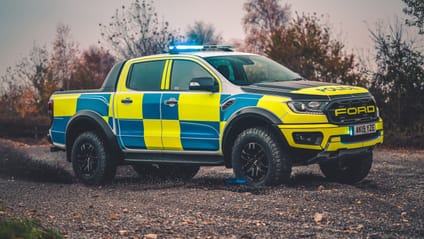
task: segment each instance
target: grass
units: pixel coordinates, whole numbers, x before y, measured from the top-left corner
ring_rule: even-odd
[[[53,230],[47,229],[36,223],[32,221],[26,220],[22,221],[14,219],[8,219],[10,220],[0,221],[0,239],[18,239],[16,238],[25,239],[61,239],[64,237],[58,232]]]

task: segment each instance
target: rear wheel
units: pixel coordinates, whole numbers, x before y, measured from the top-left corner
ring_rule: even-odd
[[[242,132],[235,141],[232,153],[232,163],[235,176],[238,178],[244,179],[253,184],[258,186],[263,185],[275,185],[288,181],[291,173],[291,161],[287,154],[283,149],[282,144],[274,134],[269,130],[262,128],[249,128]]]
[[[367,153],[343,158],[326,162],[320,164],[320,168],[322,172],[328,179],[342,183],[349,184],[353,184],[362,180],[367,176],[372,166],[373,156],[372,152]]]
[[[72,146],[71,157],[72,164],[74,172],[77,178],[85,184],[90,185],[101,185],[112,181],[116,173],[116,167],[117,167],[112,154],[105,145],[104,139],[95,132],[89,131],[90,132],[85,132],[79,135]]]
[[[152,164],[139,164],[135,165],[132,165],[133,169],[138,173],[140,177],[145,178],[151,179],[155,178],[160,179],[175,179],[188,180],[192,178],[196,175],[200,168],[199,166],[193,165],[174,165]]]

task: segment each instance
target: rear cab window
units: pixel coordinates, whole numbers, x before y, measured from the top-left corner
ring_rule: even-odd
[[[164,66],[166,61],[164,60],[156,60],[158,61],[153,61],[134,63],[131,67],[127,80],[127,85],[126,83],[127,88],[138,91],[161,91],[161,84]]]

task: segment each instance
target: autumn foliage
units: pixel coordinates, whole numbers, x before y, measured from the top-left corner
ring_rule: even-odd
[[[105,77],[115,62],[115,58],[105,49],[93,46],[86,50],[80,52],[78,44],[72,41],[69,27],[61,24],[57,26],[57,34],[52,46],[53,50],[50,54],[45,46],[41,46],[34,44],[27,57],[24,57],[13,67],[8,68],[5,75],[1,76],[1,82],[3,86],[3,91],[0,95],[0,108],[2,109],[0,113],[1,132],[0,136],[7,137],[30,137],[41,138],[47,135],[49,120],[47,116],[47,103],[50,97],[53,92],[62,89],[88,89],[99,88],[102,84]]]
[[[315,14],[310,15],[302,14],[295,17],[288,26],[276,29],[272,32],[270,41],[267,45],[265,52],[269,57],[299,73],[308,80],[338,83],[356,85],[364,85],[365,83],[357,69],[355,58],[353,54],[346,53],[345,47],[343,43],[332,38],[329,26],[321,23],[319,17]]]

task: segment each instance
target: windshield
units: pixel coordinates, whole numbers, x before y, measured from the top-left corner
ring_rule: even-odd
[[[231,82],[237,85],[247,85],[264,82],[285,81],[297,80],[302,79],[300,75],[294,72],[274,61],[265,57],[257,55],[229,55],[227,56],[221,56],[207,57],[204,59],[214,67]]]

